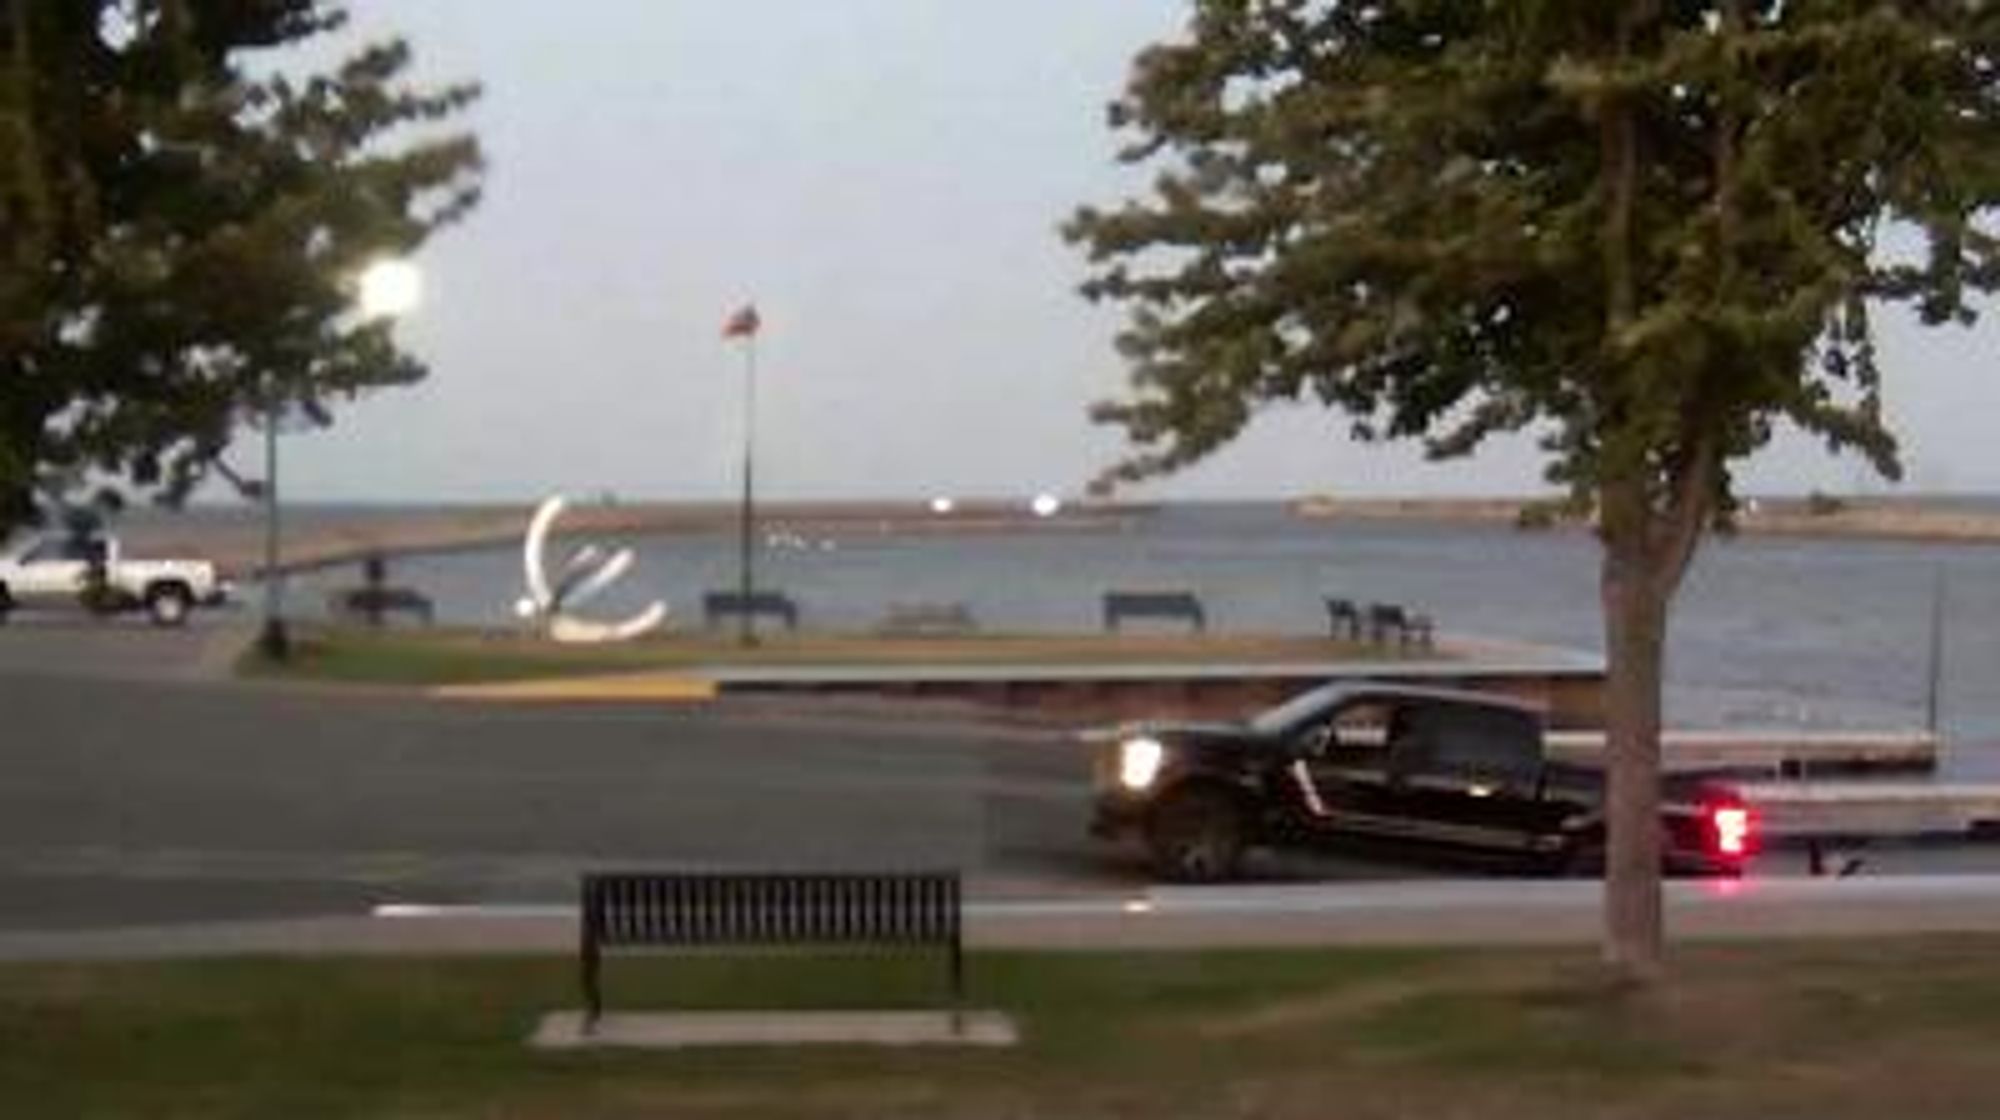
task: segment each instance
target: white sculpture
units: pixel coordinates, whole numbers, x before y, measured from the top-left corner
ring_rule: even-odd
[[[657,600],[637,614],[617,623],[578,618],[566,613],[568,608],[589,602],[627,572],[635,560],[631,548],[621,548],[609,553],[596,544],[587,544],[563,560],[556,580],[551,584],[546,563],[546,546],[548,533],[567,506],[567,499],[559,495],[542,502],[531,521],[524,542],[524,574],[527,593],[515,606],[522,618],[540,621],[554,641],[569,644],[597,644],[631,640],[660,627],[668,616],[668,606]]]

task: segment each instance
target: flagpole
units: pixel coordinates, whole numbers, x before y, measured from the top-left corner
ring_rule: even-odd
[[[754,539],[755,535],[754,484],[755,408],[756,398],[756,331],[754,327],[744,336],[743,345],[745,368],[742,481],[742,490],[739,517],[739,543],[740,609],[738,613],[739,644],[746,647],[756,645],[752,597],[754,590]]]

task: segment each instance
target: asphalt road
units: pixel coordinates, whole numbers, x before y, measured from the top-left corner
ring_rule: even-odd
[[[1082,835],[1086,804],[1081,756],[1064,737],[846,707],[831,711],[765,703],[686,708],[488,706],[361,691],[233,684],[218,675],[238,635],[212,623],[166,634],[138,626],[56,622],[0,629],[0,932],[365,913],[386,904],[556,903],[572,897],[580,871],[618,866],[961,867],[983,899],[1085,897],[1144,886],[1135,859],[1107,853]],[[1463,877],[1463,870],[1316,858],[1261,861],[1256,875],[1273,882]],[[2000,847],[1872,851],[1867,873],[2000,870]],[[1761,875],[1799,874],[1803,857],[1779,852],[1758,869]]]
[[[196,681],[225,679],[254,627],[254,617],[239,605],[217,610],[198,610],[184,628],[168,629],[152,626],[142,614],[94,617],[79,610],[27,610],[11,612],[0,626],[0,678]]]
[[[976,875],[1000,875],[1078,856],[1081,795],[1068,748],[1043,740],[885,720],[804,720],[784,713],[470,706],[386,696],[237,685],[0,675],[0,928],[340,911],[413,898],[473,901],[566,898],[581,869],[611,865],[963,866]]]
[[[217,676],[213,648],[227,637],[212,628],[170,633],[80,623],[0,630],[0,930],[55,929],[354,913],[394,903],[535,904],[572,897],[580,871],[614,866],[959,867],[983,898],[1068,896],[1145,885],[1135,852],[1109,852],[1083,835],[1087,806],[1083,756],[1067,737],[843,705],[833,710],[765,702],[683,708],[616,706],[541,707],[452,703],[383,692],[237,684]],[[1428,877],[1440,871],[1344,859],[1265,860],[1256,870],[1266,880]]]

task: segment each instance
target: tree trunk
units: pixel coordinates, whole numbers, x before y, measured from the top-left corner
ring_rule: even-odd
[[[1607,654],[1606,716],[1608,765],[1604,959],[1621,982],[1646,986],[1661,977],[1664,936],[1661,889],[1661,835],[1659,823],[1661,702],[1668,600],[1676,581],[1661,579],[1650,530],[1652,515],[1642,486],[1604,487],[1604,554],[1601,583]]]

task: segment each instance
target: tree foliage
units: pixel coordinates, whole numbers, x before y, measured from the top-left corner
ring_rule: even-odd
[[[2000,3],[1949,0],[1197,0],[1184,37],[1143,51],[1110,118],[1128,140],[1123,159],[1158,174],[1149,193],[1113,209],[1081,209],[1065,229],[1094,262],[1085,294],[1129,307],[1120,347],[1132,365],[1132,394],[1097,407],[1098,418],[1123,427],[1136,450],[1113,474],[1132,480],[1184,467],[1229,442],[1268,403],[1314,400],[1347,414],[1359,438],[1419,438],[1433,456],[1466,454],[1495,432],[1529,430],[1544,442],[1551,477],[1601,514],[1616,817],[1656,801],[1660,652],[1666,609],[1706,523],[1728,510],[1731,468],[1788,423],[1897,473],[1897,444],[1883,421],[1875,323],[1886,307],[1907,307],[1925,323],[1970,322],[2000,276],[1992,219],[2000,177]],[[1614,823],[1613,880],[1641,875],[1658,844]]]
[[[1894,443],[1881,423],[1870,305],[1910,303],[1929,321],[1966,320],[1997,277],[1993,240],[1978,224],[2000,183],[1993,65],[2000,4],[1744,3],[1731,32],[1717,3],[1347,3],[1210,0],[1198,4],[1188,39],[1143,53],[1112,121],[1135,135],[1126,160],[1164,163],[1151,199],[1111,211],[1081,210],[1068,229],[1104,267],[1085,290],[1132,306],[1134,323],[1123,339],[1138,397],[1101,407],[1145,452],[1121,468],[1133,478],[1190,464],[1239,433],[1258,403],[1310,396],[1358,415],[1358,435],[1421,436],[1438,455],[1467,452],[1490,432],[1546,422],[1560,480],[1592,487],[1609,459],[1686,460],[1703,432],[1727,460],[1761,447],[1781,417],[1894,470]],[[1625,214],[1617,215],[1605,106],[1624,104],[1635,173]],[[1614,266],[1632,274],[1628,292],[1609,284]],[[1884,245],[1916,234],[1922,251]]]
[[[386,323],[364,321],[355,309],[354,279],[373,258],[410,253],[476,205],[483,161],[474,138],[442,128],[476,99],[471,85],[419,90],[407,82],[412,52],[398,41],[366,45],[326,73],[298,74],[288,50],[339,30],[346,15],[326,0],[0,0],[0,526],[32,515],[35,503],[108,478],[177,499],[215,467],[244,414],[274,402],[323,416],[332,404],[372,388],[418,380],[424,367],[397,348]]]

